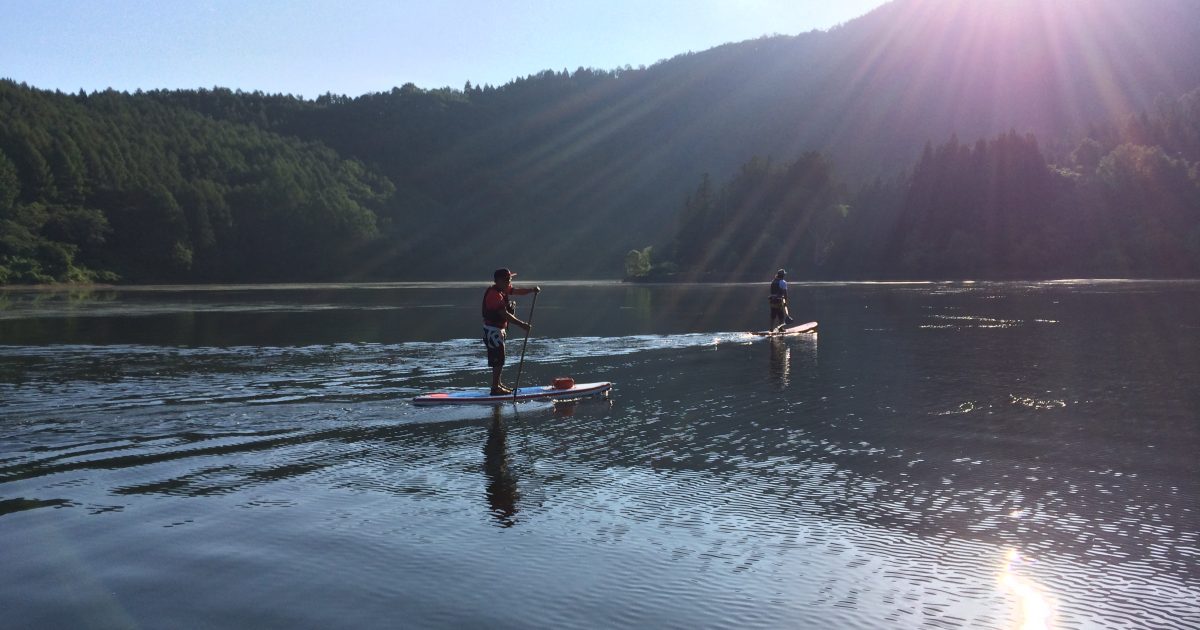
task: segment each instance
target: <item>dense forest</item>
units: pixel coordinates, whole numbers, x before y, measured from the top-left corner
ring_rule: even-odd
[[[1200,4],[1187,0],[1130,3],[1123,0],[896,0],[867,15],[826,32],[764,38],[682,55],[644,68],[546,70],[499,86],[423,89],[410,85],[355,97],[328,94],[314,99],[222,89],[62,94],[0,79],[0,283],[69,281],[174,282],[304,280],[470,279],[505,264],[535,277],[663,277],[755,277],[781,264],[813,278],[926,277],[1171,276],[1196,274],[1197,96],[1200,79]]]
[[[394,193],[391,183],[354,161],[344,160],[326,147],[211,118],[150,100],[112,92],[66,97],[0,81],[0,282],[218,280],[273,279],[295,277],[329,278],[349,270],[363,247],[374,245],[386,218],[384,202]]]
[[[761,276],[784,264],[801,278],[938,278],[1200,277],[1200,88],[1174,101],[1160,101],[1153,111],[1093,129],[1060,163],[1049,162],[1034,135],[1011,132],[965,144],[954,137],[937,147],[928,144],[908,174],[887,181],[877,180],[852,192],[834,182],[829,162],[814,154],[778,167],[756,157],[718,189],[706,175],[683,205],[673,243],[667,248],[644,248],[627,254],[627,275],[648,278],[669,276],[707,278]],[[655,265],[655,249],[662,249],[662,261]]]

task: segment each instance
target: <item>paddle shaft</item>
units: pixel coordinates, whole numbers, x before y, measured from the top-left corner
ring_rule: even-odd
[[[523,368],[523,363],[530,332],[527,328],[523,345],[516,379],[513,390],[513,401],[516,402],[517,394],[519,389],[519,385]],[[527,323],[530,329],[532,327],[534,310],[538,293],[536,291],[531,305],[529,316]]]

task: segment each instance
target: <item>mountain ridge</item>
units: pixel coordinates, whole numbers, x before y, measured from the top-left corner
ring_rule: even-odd
[[[827,31],[760,38],[681,55],[639,69],[542,71],[497,87],[425,90],[410,85],[356,97],[326,95],[313,100],[220,90],[155,91],[125,95],[329,147],[395,184],[395,195],[372,205],[382,236],[346,274],[363,278],[468,278],[501,264],[551,271],[546,276],[612,277],[619,274],[624,252],[652,244],[662,250],[673,238],[684,201],[705,173],[723,181],[756,156],[787,162],[814,150],[830,157],[835,177],[850,188],[911,170],[924,147],[958,137],[968,142],[1012,131],[1037,135],[1052,162],[1065,158],[1091,126],[1111,123],[1154,107],[1157,98],[1174,99],[1200,85],[1200,3],[1176,0],[1134,4],[1117,0],[897,0]]]

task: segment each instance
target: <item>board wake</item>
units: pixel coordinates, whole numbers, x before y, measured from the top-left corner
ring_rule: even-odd
[[[412,399],[413,403],[419,405],[484,404],[499,404],[524,401],[566,399],[575,399],[607,393],[612,387],[612,382],[577,383],[568,388],[556,388],[552,386],[536,386],[522,387],[516,390],[515,394],[499,395],[492,395],[489,388],[448,392],[435,392],[419,395]]]
[[[818,324],[816,321],[803,324],[797,325],[778,331],[754,331],[750,333],[751,335],[771,337],[804,334],[814,334],[817,332]]]

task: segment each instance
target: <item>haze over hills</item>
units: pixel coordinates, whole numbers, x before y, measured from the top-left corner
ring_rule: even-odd
[[[891,178],[912,168],[925,146],[957,138],[968,143],[1012,130],[1035,135],[1052,162],[1065,159],[1093,125],[1114,124],[1200,87],[1200,4],[1190,0],[896,0],[833,30],[730,44],[637,69],[544,71],[499,87],[465,85],[463,90],[425,90],[409,85],[384,93],[308,100],[216,89],[124,95],[128,117],[182,110],[201,114],[213,124],[256,128],[256,133],[320,143],[394,185],[394,195],[359,194],[351,212],[358,222],[362,208],[377,216],[375,229],[356,230],[351,241],[327,248],[343,259],[318,267],[321,277],[468,279],[504,264],[539,278],[620,276],[624,252],[652,244],[663,252],[676,236],[680,211],[706,173],[719,183],[758,155],[785,164],[812,150],[829,156],[833,178],[850,191],[876,177]],[[111,244],[137,242],[115,236],[109,247],[79,245],[78,262],[117,270],[127,280],[307,279],[302,261],[313,245],[310,236],[269,248],[277,262],[231,265],[196,260],[171,266],[123,261]],[[172,238],[194,258],[236,255],[240,247],[264,248],[264,237],[248,238],[238,215],[254,206],[243,195],[228,216],[228,241],[203,249],[194,242],[197,220]],[[39,125],[33,117],[1,127],[0,142],[24,182],[31,177],[16,155],[28,153],[17,125]],[[46,108],[79,106],[96,127],[114,133],[91,98],[38,93]],[[223,196],[248,183],[239,178],[204,177]],[[96,181],[89,186],[93,208],[107,189],[131,184]],[[338,212],[321,210],[311,229],[319,231],[321,219],[339,224]],[[264,188],[281,186],[268,168],[253,175],[267,179]],[[176,168],[191,187],[198,175]],[[170,162],[179,153],[153,146]],[[19,198],[36,202],[26,185]],[[225,131],[204,136],[224,143]]]
[[[980,1],[898,0],[827,34],[779,39],[776,49],[747,62],[737,74],[746,77],[759,67],[756,89],[741,91],[758,94],[752,103],[789,103],[771,127],[796,130],[795,145],[829,150],[850,173],[882,174],[916,156],[924,142],[940,143],[954,134],[967,141],[1008,131],[1029,132],[1047,140],[1073,136],[1077,139],[1089,123],[1104,122],[1149,108],[1158,96],[1174,98],[1200,85],[1200,5],[1176,0],[1135,3],[1113,0],[986,0]],[[775,70],[765,61],[767,56],[780,60]],[[805,50],[810,36],[815,50]]]
[[[530,229],[541,241],[508,247],[521,265],[540,267],[580,248],[616,251],[663,241],[682,199],[706,172],[723,179],[755,155],[790,161],[809,149],[832,155],[838,176],[851,182],[908,168],[927,142],[941,143],[955,134],[968,141],[1012,130],[1036,133],[1044,142],[1081,136],[1088,123],[1110,121],[1151,106],[1157,95],[1172,98],[1200,85],[1200,4],[1174,0],[1154,3],[1152,9],[1119,0],[1033,1],[919,1],[895,2],[835,30],[731,44],[700,53],[681,56],[645,69],[597,76],[587,72],[545,73],[504,86],[496,93],[469,92],[466,103],[450,103],[440,116],[405,115],[376,126],[379,117],[436,105],[416,94],[374,94],[311,115],[337,131],[318,138],[345,153],[380,164],[400,187],[406,183],[451,207],[453,217],[472,216],[471,225],[486,225],[491,217],[508,216],[512,230]],[[457,194],[430,193],[426,182],[439,180],[439,172],[470,172],[475,180]],[[457,238],[465,258],[479,249],[468,233]],[[603,274],[608,263],[597,259],[574,269]],[[545,249],[544,257],[524,249]]]

